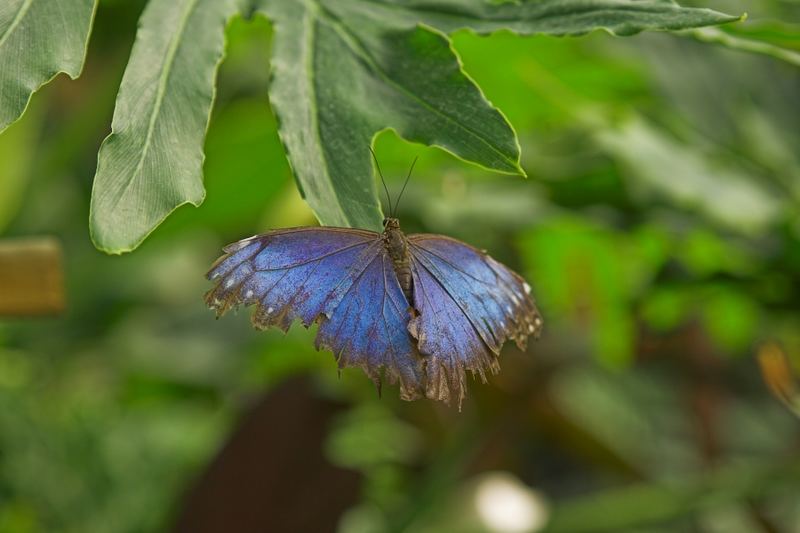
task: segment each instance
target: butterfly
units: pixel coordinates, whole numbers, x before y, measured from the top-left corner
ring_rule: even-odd
[[[382,233],[360,229],[329,227],[301,227],[275,230],[228,245],[206,276],[216,284],[205,296],[206,303],[220,316],[233,307],[255,305],[252,323],[258,330],[276,326],[285,332],[296,319],[307,328],[318,323],[315,348],[333,351],[340,368],[361,367],[380,389],[382,380],[398,384],[402,400],[424,398],[461,403],[466,395],[466,371],[486,382],[487,373],[499,372],[498,356],[505,341],[512,340],[524,351],[528,336],[539,337],[543,323],[526,280],[482,251],[451,237],[431,234],[403,234],[397,217],[384,218]]]

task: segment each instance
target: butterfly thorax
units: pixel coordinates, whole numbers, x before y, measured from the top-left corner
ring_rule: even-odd
[[[411,304],[413,291],[412,283],[411,266],[408,251],[408,242],[399,225],[399,220],[395,218],[385,218],[384,223],[383,240],[388,254],[392,260],[395,272],[400,285],[407,299]]]

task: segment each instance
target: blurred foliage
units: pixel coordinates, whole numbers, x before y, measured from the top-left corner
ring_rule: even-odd
[[[351,406],[332,424],[325,449],[331,461],[363,473],[362,500],[339,523],[342,533],[402,531],[497,531],[481,512],[480,496],[493,479],[526,494],[550,531],[696,531],[703,532],[796,531],[800,522],[800,428],[797,417],[769,391],[793,391],[800,358],[800,70],[784,60],[703,44],[690,36],[646,34],[622,41],[597,33],[579,39],[455,33],[454,44],[471,75],[518,129],[528,180],[490,175],[435,149],[409,144],[387,131],[377,138],[376,151],[395,195],[414,155],[421,156],[399,211],[405,230],[445,233],[472,243],[526,274],[547,320],[545,336],[523,353],[506,346],[500,374],[487,385],[472,384],[462,413],[426,402],[404,403],[388,392],[382,399],[358,370],[338,375],[331,354],[315,352],[308,330],[254,332],[243,312],[216,322],[203,305],[204,272],[224,244],[270,227],[310,224],[314,219],[295,188],[265,95],[269,55],[270,29],[266,22],[233,21],[206,147],[205,180],[209,198],[199,209],[181,208],[133,255],[111,258],[93,249],[85,226],[97,148],[106,131],[142,2],[101,2],[85,73],[74,83],[61,78],[44,89],[28,115],[0,138],[0,223],[4,237],[52,233],[65,247],[68,313],[56,318],[0,322],[0,532],[130,532],[168,529],[185,492],[221,445],[252,398],[297,374],[311,375],[319,392]],[[753,36],[796,48],[798,4],[763,0],[748,6]],[[762,381],[755,355],[766,340],[780,347],[780,365],[772,358],[770,386]],[[737,13],[742,6],[720,3],[718,9]]]

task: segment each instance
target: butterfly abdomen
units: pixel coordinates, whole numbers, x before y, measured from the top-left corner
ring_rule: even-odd
[[[409,303],[411,304],[413,295],[412,278],[410,263],[406,260],[405,262],[398,264],[396,261],[394,265],[397,277],[401,287]]]
[[[409,303],[412,302],[413,291],[411,265],[408,250],[408,244],[404,234],[400,229],[398,219],[387,219],[384,232],[384,242],[388,253],[393,262],[394,270],[401,288]]]

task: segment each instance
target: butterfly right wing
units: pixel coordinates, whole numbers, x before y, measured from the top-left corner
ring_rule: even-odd
[[[261,329],[274,326],[286,331],[297,318],[307,327],[316,322],[320,324],[316,340],[317,349],[326,348],[334,352],[340,367],[359,366],[379,385],[382,371],[389,383],[400,382],[402,398],[408,399],[419,397],[422,388],[419,355],[407,329],[409,306],[397,280],[379,234],[362,230],[323,227],[280,230],[243,240],[225,248],[226,255],[218,260],[206,276],[217,284],[206,294],[206,303],[220,315],[239,305],[256,305],[252,320],[254,326]]]
[[[542,318],[530,294],[530,288],[524,279],[483,252],[455,239],[439,235],[415,234],[408,237],[414,287],[414,307],[420,313],[409,322],[409,330],[418,341],[418,347],[426,362],[425,368],[426,396],[446,401],[453,397],[460,403],[466,394],[466,370],[486,380],[486,374],[499,372],[499,351],[507,340],[514,340],[520,349],[524,349],[528,336],[538,337],[542,327]]]

